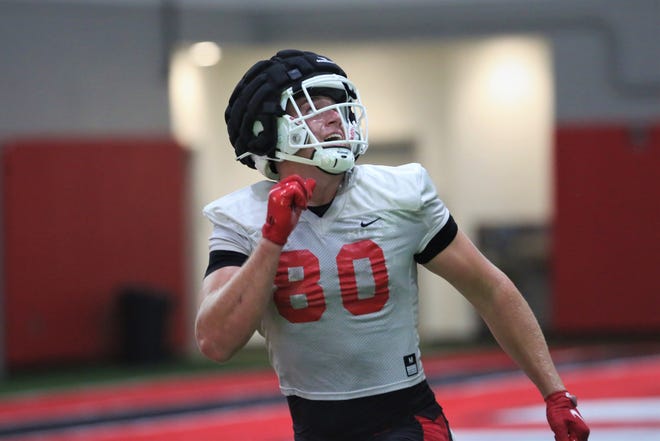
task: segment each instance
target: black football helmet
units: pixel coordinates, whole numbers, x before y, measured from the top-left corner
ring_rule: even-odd
[[[338,174],[351,169],[357,158],[367,150],[368,143],[366,110],[362,104],[356,88],[339,66],[327,57],[310,52],[290,49],[280,51],[268,60],[261,60],[249,69],[234,89],[225,112],[225,117],[230,141],[234,148],[237,159],[271,179],[279,179],[272,162],[287,160],[314,165],[329,173]],[[343,138],[335,135],[328,139],[317,139],[307,125],[309,119],[331,109],[336,110],[341,117]],[[322,108],[315,108],[313,99],[317,96],[327,96],[335,103]],[[315,152],[309,160],[295,154],[300,148],[314,148]],[[307,100],[310,110],[303,114],[298,103],[303,96]],[[294,111],[286,112],[287,107]]]

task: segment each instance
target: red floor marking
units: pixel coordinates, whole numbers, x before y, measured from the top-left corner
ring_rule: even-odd
[[[542,405],[541,396],[523,374],[512,374],[499,379],[487,380],[478,380],[473,383],[434,388],[438,400],[443,406],[453,428],[468,428],[500,426],[496,420],[496,409],[515,408],[525,406]],[[583,401],[607,398],[650,397],[655,396],[660,397],[660,356],[645,359],[606,363],[595,366],[562,371],[562,377],[568,389]]]
[[[79,390],[56,391],[18,395],[0,399],[0,423],[15,423],[36,418],[65,416],[117,410],[139,409],[148,406],[162,406],[174,404],[196,403],[230,397],[238,398],[264,394],[279,393],[277,378],[272,371],[260,371],[256,372],[232,374],[231,376],[220,374],[212,374],[189,377],[162,379],[144,382],[102,386],[91,386]]]
[[[288,409],[283,405],[251,409],[249,412],[216,413],[170,418],[162,420],[137,421],[128,423],[106,425],[60,431],[56,435],[44,434],[15,438],[11,438],[12,441],[138,441],[154,441],[158,440],[177,441],[197,441],[212,440],[233,441],[237,440],[246,441],[291,441],[293,437]]]

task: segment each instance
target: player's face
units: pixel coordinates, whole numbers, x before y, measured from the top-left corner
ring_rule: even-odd
[[[305,120],[310,130],[319,141],[329,141],[335,138],[339,140],[344,138],[344,131],[341,117],[337,109],[329,109],[320,112]],[[337,103],[331,98],[323,96],[312,97],[313,104],[316,109],[322,109]],[[296,102],[303,116],[313,113],[313,107],[304,96],[296,100]],[[311,157],[314,150],[312,147],[308,149],[301,149],[297,154],[304,157]],[[287,113],[293,116],[297,116],[295,111],[290,105],[287,109]]]

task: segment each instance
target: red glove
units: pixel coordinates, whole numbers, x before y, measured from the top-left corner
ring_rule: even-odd
[[[297,224],[300,215],[303,209],[306,209],[308,201],[312,193],[315,186],[314,178],[304,179],[297,175],[293,175],[283,179],[271,188],[268,198],[268,203],[266,221],[262,229],[262,233],[263,237],[279,245],[284,245],[289,235]]]
[[[555,441],[586,441],[591,431],[577,409],[577,398],[565,390],[555,392],[545,398],[547,419],[551,428],[555,434]]]

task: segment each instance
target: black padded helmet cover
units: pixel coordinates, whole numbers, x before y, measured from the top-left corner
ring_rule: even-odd
[[[267,156],[273,158],[277,142],[277,118],[284,114],[281,104],[281,93],[290,87],[298,88],[303,80],[322,74],[336,74],[346,77],[345,72],[329,58],[312,52],[288,49],[278,52],[268,60],[262,60],[253,65],[244,75],[234,89],[225,112],[225,120],[230,141],[234,148],[237,158],[248,152],[260,156]],[[256,168],[253,159],[248,154],[239,160],[252,168]],[[257,120],[263,128],[257,135],[254,130]]]

